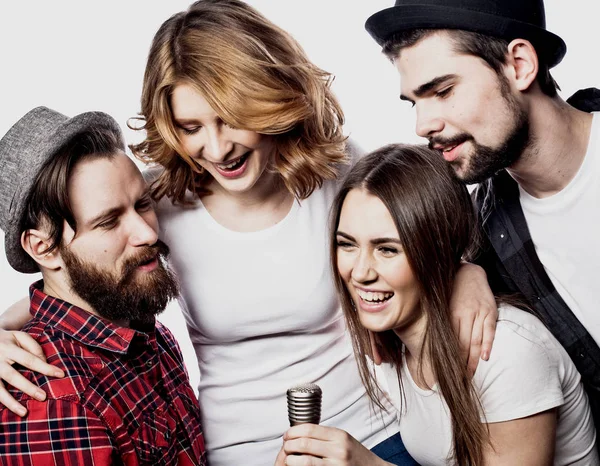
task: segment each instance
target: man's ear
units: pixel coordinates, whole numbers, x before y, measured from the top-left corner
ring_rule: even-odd
[[[48,253],[48,249],[51,243],[50,239],[47,233],[41,230],[33,229],[25,230],[21,235],[21,245],[26,252],[31,256],[36,263],[41,267],[52,270],[58,270],[62,265],[62,261],[58,248],[56,248]]]
[[[539,69],[539,62],[537,52],[531,43],[524,39],[515,39],[509,43],[507,50],[507,64],[509,77],[516,89],[523,92],[529,90],[536,79]]]

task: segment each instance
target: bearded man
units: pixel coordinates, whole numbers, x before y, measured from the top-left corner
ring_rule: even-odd
[[[416,107],[417,131],[454,169],[458,177],[468,183],[478,183],[474,196],[484,234],[480,260],[496,293],[521,293],[568,352],[580,373],[592,406],[596,427],[600,429],[600,316],[598,301],[600,250],[596,244],[600,228],[600,90],[583,89],[565,102],[550,72],[565,56],[567,46],[559,36],[546,30],[544,0],[396,0],[394,6],[376,13],[367,20],[366,28],[398,70],[401,81],[401,98]]]
[[[15,390],[14,397],[27,408],[28,416],[21,418],[5,407],[0,407],[0,443],[2,447],[2,464],[61,465],[96,465],[115,464],[191,465],[206,464],[199,408],[184,367],[182,356],[172,334],[154,318],[178,292],[177,282],[166,264],[169,248],[158,240],[158,223],[145,181],[133,161],[126,156],[119,126],[110,116],[100,112],[85,113],[72,118],[40,106],[23,116],[0,141],[0,225],[5,233],[6,255],[13,269],[26,273],[41,272],[42,280],[30,285],[30,319],[23,329],[40,344],[49,363],[57,367],[54,378],[21,368],[22,376],[40,387],[48,395],[35,398]]]

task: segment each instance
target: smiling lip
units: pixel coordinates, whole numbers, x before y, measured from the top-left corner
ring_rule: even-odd
[[[244,157],[246,158],[242,164],[238,167],[233,170],[224,169],[219,166],[224,164],[219,164],[213,163],[213,164],[220,175],[226,178],[231,179],[241,177],[245,172],[248,166],[248,161],[251,155],[249,152],[234,160],[236,161]],[[231,164],[232,162],[231,160],[226,164]]]
[[[358,300],[358,304],[359,308],[365,312],[372,313],[376,313],[381,311],[385,309],[388,305],[393,297],[393,295],[389,298],[381,302],[374,302],[365,300],[356,292]],[[361,288],[354,287],[362,292],[385,293],[389,293],[375,290],[369,290]]]
[[[150,261],[139,266],[138,265],[138,269],[145,272],[149,272],[155,270],[158,266],[158,257],[156,257]]]
[[[435,148],[441,152],[444,159],[448,162],[452,162],[458,158],[461,149],[464,143],[464,141],[454,146],[442,146],[436,145]],[[452,147],[452,150],[446,150],[447,147]]]

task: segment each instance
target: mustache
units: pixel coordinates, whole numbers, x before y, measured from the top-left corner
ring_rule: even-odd
[[[465,142],[469,140],[473,140],[472,136],[466,133],[461,133],[454,136],[447,138],[439,136],[432,136],[429,140],[429,148],[434,150],[434,146],[438,145],[447,146],[453,146]]]
[[[134,273],[137,268],[143,264],[147,263],[157,258],[166,259],[169,257],[170,251],[169,247],[162,240],[158,240],[151,246],[145,246],[141,248],[138,254],[125,260],[123,264],[122,271],[123,281],[127,281]]]

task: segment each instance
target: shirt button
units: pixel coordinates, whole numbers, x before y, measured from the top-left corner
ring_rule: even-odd
[[[151,367],[153,366],[153,362],[151,359],[146,362],[146,366],[150,368]]]
[[[500,238],[503,239],[504,238],[504,234],[500,234]]]
[[[170,436],[170,431],[166,431],[164,436],[167,441],[170,440],[171,434]]]

